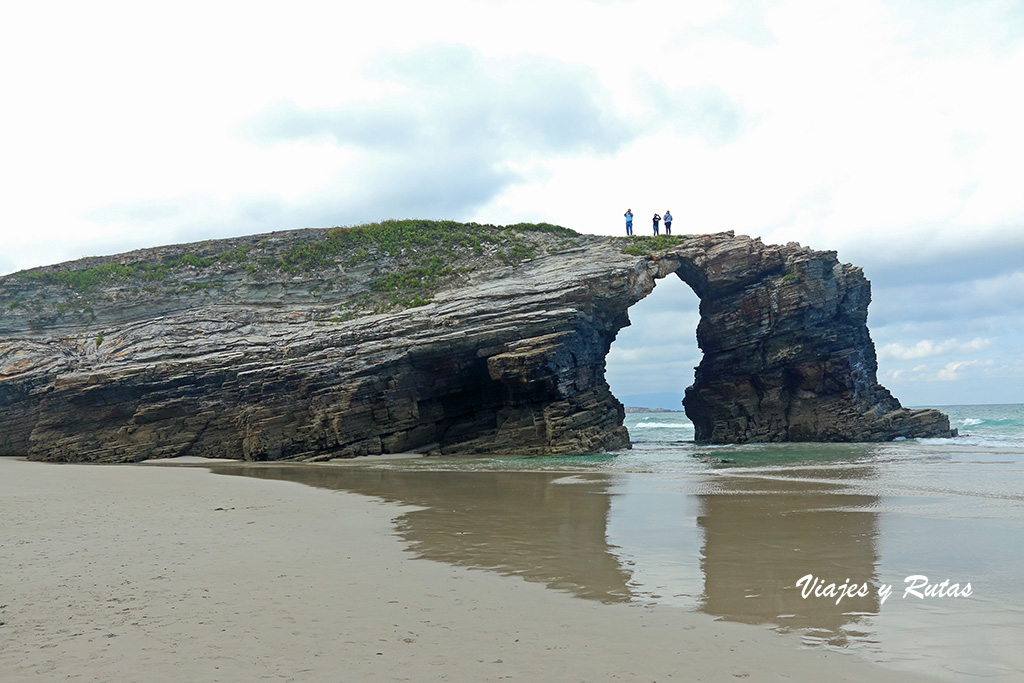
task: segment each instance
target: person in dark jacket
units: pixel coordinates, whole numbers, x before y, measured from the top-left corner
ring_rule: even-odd
[[[661,217],[659,214],[655,213],[653,217],[653,233],[656,237],[659,233],[659,224]]]

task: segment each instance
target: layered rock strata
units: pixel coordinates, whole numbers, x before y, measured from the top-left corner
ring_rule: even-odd
[[[627,308],[651,292],[658,278],[677,274],[701,297],[698,342],[705,354],[683,404],[701,442],[868,441],[950,435],[948,418],[935,410],[906,411],[876,379],[876,358],[865,321],[871,288],[860,269],[837,261],[836,255],[794,245],[774,246],[728,232],[648,243],[549,230],[505,229],[499,240],[458,242],[444,257],[460,267],[409,265],[417,248],[371,241],[354,251],[322,249],[337,233],[308,230],[156,249],[56,266],[0,278],[0,426],[5,454],[69,461],[131,461],[187,455],[255,460],[324,459],[396,452],[574,454],[612,451],[630,446],[621,408],[604,379],[605,357],[619,329],[628,324]],[[301,268],[288,267],[288,256],[315,248],[316,256]],[[395,295],[418,280],[432,285],[412,298]],[[120,275],[85,281],[83,273]],[[453,226],[474,236],[481,226]],[[138,264],[164,264],[159,271]]]

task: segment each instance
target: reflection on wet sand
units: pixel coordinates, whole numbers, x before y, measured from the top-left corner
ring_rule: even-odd
[[[807,573],[836,584],[846,580],[876,583],[878,521],[871,510],[879,501],[875,496],[845,493],[841,483],[721,474],[685,484],[680,491],[691,503],[690,519],[679,507],[654,503],[642,474],[626,474],[456,470],[432,471],[425,468],[248,464],[213,465],[216,473],[289,480],[318,487],[356,492],[416,507],[397,518],[397,530],[419,557],[521,576],[590,599],[617,603],[666,593],[699,597],[689,605],[728,620],[802,630],[810,636],[838,645],[867,638],[858,623],[864,616],[878,614],[879,602],[873,585],[868,596],[842,599],[803,598],[795,582]],[[656,563],[667,557],[694,558],[700,556],[699,571],[682,572],[657,586],[645,585],[641,570],[646,557]],[[615,545],[608,540],[609,514],[631,519],[616,519]],[[679,535],[672,528],[695,524],[698,531]],[[630,478],[634,486],[621,486],[622,478]]]
[[[876,588],[878,522],[876,514],[870,511],[879,502],[875,496],[844,493],[841,485],[776,479],[721,477],[713,493],[701,494],[697,521],[704,534],[702,570],[705,590],[702,610],[710,614],[745,623],[767,623],[788,629],[798,629],[835,645],[845,645],[851,637],[860,639],[867,635],[857,625],[863,616],[877,614],[880,606]],[[837,605],[834,597],[803,597],[796,581],[809,573],[827,583],[870,583],[867,597],[844,597]]]
[[[632,598],[626,584],[629,576],[606,546],[605,533],[608,510],[608,476],[601,474],[570,475],[548,472],[412,471],[345,466],[235,464],[210,467],[216,473],[288,480],[322,488],[351,491],[419,508],[397,518],[397,530],[419,557],[460,565],[494,570],[569,591],[578,596],[608,602],[624,602]]]

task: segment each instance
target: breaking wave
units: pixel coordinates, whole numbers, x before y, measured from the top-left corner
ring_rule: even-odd
[[[660,422],[640,422],[635,425],[634,428],[661,429],[693,429],[692,423],[686,422],[674,422],[670,423]]]

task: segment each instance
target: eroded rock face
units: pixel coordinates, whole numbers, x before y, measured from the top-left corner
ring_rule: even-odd
[[[144,295],[120,285],[92,290],[88,313],[79,302],[59,310],[75,294],[65,285],[11,275],[0,280],[0,428],[6,453],[47,460],[128,461],[185,455],[259,460],[322,459],[417,450],[448,453],[590,453],[629,448],[621,407],[604,380],[605,357],[632,304],[650,293],[657,278],[678,275],[701,297],[698,341],[705,355],[684,402],[698,440],[720,443],[758,441],[877,441],[900,437],[949,436],[948,418],[936,411],[908,411],[877,382],[875,353],[865,322],[871,288],[859,268],[837,262],[834,252],[817,252],[797,245],[767,246],[753,238],[723,234],[682,238],[668,248],[649,255],[623,254],[626,239],[526,234],[534,258],[514,265],[465,268],[446,279],[429,304],[401,310],[330,317],[381,283],[379,271],[344,254],[310,272],[256,276],[230,261],[184,273],[174,295]],[[91,263],[180,258],[187,246],[137,252]],[[279,239],[321,240],[318,231],[279,234]],[[254,237],[216,244],[226,248]]]
[[[679,274],[701,296],[698,342],[705,355],[683,400],[687,414],[694,423],[696,440],[717,443],[779,441],[882,441],[900,437],[950,436],[948,417],[934,410],[906,410],[876,379],[877,361],[866,323],[871,287],[860,268],[838,262],[834,252],[817,252],[794,245],[766,247],[756,240],[737,239],[720,242],[703,253],[678,250]]]

